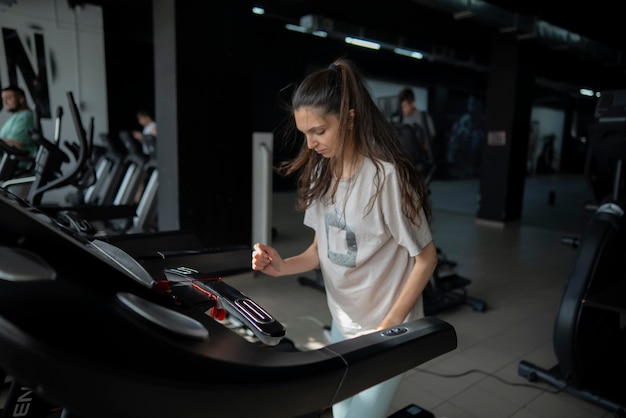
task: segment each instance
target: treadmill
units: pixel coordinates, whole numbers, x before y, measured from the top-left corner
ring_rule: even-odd
[[[274,348],[287,335],[284,327],[265,309],[230,285],[219,273],[232,267],[215,258],[215,263],[190,264],[181,256],[169,258],[164,265],[152,264],[149,271],[126,251],[108,242],[88,238],[60,224],[48,215],[6,190],[0,188],[0,367],[21,388],[33,388],[28,397],[62,409],[65,417],[101,418],[242,417],[318,417],[333,404],[456,348],[457,340],[454,328],[443,320],[429,317],[310,351],[285,352]],[[224,312],[241,318],[263,343],[252,343],[222,324],[219,319]]]

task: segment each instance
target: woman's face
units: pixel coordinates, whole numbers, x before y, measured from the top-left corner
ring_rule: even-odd
[[[322,115],[313,108],[307,107],[297,109],[294,113],[295,122],[298,130],[304,134],[307,143],[307,147],[314,150],[325,158],[332,158],[335,154],[335,148],[339,127],[339,120],[337,116],[332,114]]]

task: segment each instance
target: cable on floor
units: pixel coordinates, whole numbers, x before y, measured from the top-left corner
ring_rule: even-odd
[[[508,381],[494,374],[477,369],[472,369],[456,374],[445,374],[432,371],[424,369],[417,369],[421,372],[433,375],[444,378],[453,378],[460,377],[474,373],[478,373],[495,379],[503,383],[511,386],[515,386],[526,387],[537,389],[549,393],[554,394],[558,394],[564,391],[566,387],[560,388],[562,389],[552,390],[538,386],[534,384],[513,382]]]

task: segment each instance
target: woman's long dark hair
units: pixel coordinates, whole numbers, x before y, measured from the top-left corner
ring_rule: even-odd
[[[382,185],[382,161],[391,163],[395,166],[399,176],[402,196],[402,211],[414,224],[419,225],[419,218],[420,209],[424,209],[427,220],[431,220],[432,212],[424,179],[402,147],[393,127],[373,100],[364,78],[356,67],[348,59],[338,59],[327,68],[319,70],[306,77],[293,93],[291,103],[291,128],[295,130],[294,112],[303,107],[314,109],[323,115],[333,113],[339,120],[339,128],[335,155],[331,158],[325,158],[307,147],[306,140],[302,143],[299,153],[292,159],[281,163],[277,169],[280,174],[287,176],[298,174],[297,180],[298,192],[297,210],[306,210],[314,200],[326,198],[334,202],[338,183],[334,180],[342,176],[344,150],[353,148],[352,156],[354,167],[361,156],[369,157],[376,165],[376,177],[374,181],[378,189],[369,203],[369,211],[380,193]],[[351,118],[350,109],[354,112]],[[353,132],[350,134],[351,123]],[[295,137],[302,139],[301,135]]]

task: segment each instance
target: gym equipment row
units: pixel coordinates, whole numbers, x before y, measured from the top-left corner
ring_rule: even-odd
[[[35,129],[31,131],[31,137],[38,146],[33,176],[9,178],[1,186],[13,192],[20,187],[28,187],[23,197],[32,204],[62,220],[66,225],[80,229],[83,233],[100,234],[153,231],[156,220],[156,196],[158,185],[158,173],[154,156],[143,155],[139,144],[128,133],[122,134],[117,142],[109,141],[107,147],[94,147],[93,142],[93,117],[90,121],[89,132],[85,131],[72,92],[67,92],[67,98],[77,135],[78,143],[61,141],[61,127],[63,108],[59,106],[56,114],[54,139],[49,140],[43,134],[37,117]],[[69,205],[46,205],[42,203],[45,192],[73,185],[76,190],[65,198]],[[0,161],[0,171],[8,173],[16,167],[11,158],[4,166]]]

